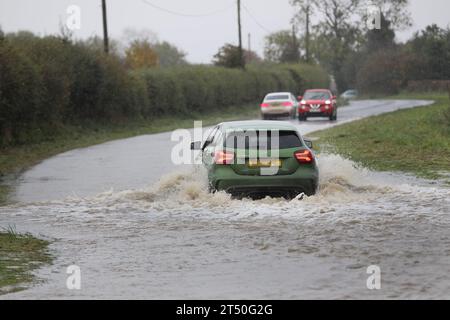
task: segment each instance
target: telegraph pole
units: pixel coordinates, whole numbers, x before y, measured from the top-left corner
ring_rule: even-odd
[[[310,19],[310,15],[311,5],[308,1],[308,4],[306,12],[306,27],[305,44],[306,62],[309,62],[310,60]]]
[[[252,58],[251,54],[252,50],[251,43],[251,33],[248,33],[248,61],[246,62],[251,63],[251,61],[250,61]]]
[[[242,39],[241,17],[241,0],[237,0],[238,19],[238,23],[239,41],[239,49],[240,63],[240,67],[244,69],[245,67],[245,63],[243,54]]]
[[[103,22],[103,26],[104,44],[104,51],[107,55],[109,52],[109,43],[108,34],[107,21],[107,17],[106,0],[102,0],[102,6]]]

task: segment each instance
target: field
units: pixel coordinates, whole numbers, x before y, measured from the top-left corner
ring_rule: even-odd
[[[338,153],[362,165],[376,170],[387,171],[399,171],[413,174],[420,177],[435,179],[440,178],[446,178],[450,182],[450,139],[449,98],[444,94],[406,94],[392,97],[396,99],[417,99],[436,100],[435,104],[425,107],[399,111],[392,113],[373,117],[336,127],[332,129],[314,133],[319,139],[318,143],[321,151]]]

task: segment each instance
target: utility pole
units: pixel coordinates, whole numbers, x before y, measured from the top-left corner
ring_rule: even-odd
[[[240,67],[244,69],[245,67],[245,63],[243,54],[242,39],[241,17],[241,0],[237,0],[238,19],[238,23],[239,41],[239,51],[240,63]]]
[[[310,16],[311,4],[308,2],[306,13],[306,27],[305,44],[305,48],[306,62],[310,62],[310,20]]]
[[[108,34],[107,21],[107,17],[106,0],[102,0],[102,6],[103,22],[103,26],[104,44],[104,51],[107,55],[109,52],[109,43]]]
[[[298,63],[300,61],[301,57],[300,51],[297,40],[297,36],[296,33],[297,33],[295,24],[292,24],[292,52],[291,50],[292,57],[291,55],[292,62]]]
[[[250,63],[252,58],[252,56],[251,51],[252,53],[251,47],[252,49],[251,44],[251,33],[248,33],[248,61],[246,61]]]

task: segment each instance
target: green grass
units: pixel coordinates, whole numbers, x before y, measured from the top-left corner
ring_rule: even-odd
[[[448,95],[435,93],[413,94],[405,93],[388,99],[418,99],[435,100],[435,104],[431,106],[399,111],[369,118],[314,133],[313,135],[319,138],[317,142],[320,151],[334,152],[372,169],[383,171],[400,171],[415,174],[416,176],[433,179],[449,177],[444,172],[450,172],[450,116],[450,105]]]
[[[37,143],[23,145],[0,150],[0,178],[13,179],[24,170],[53,155],[70,150],[94,145],[113,140],[127,138],[140,135],[158,133],[172,130],[180,128],[193,128],[193,120],[202,120],[204,126],[209,126],[224,121],[228,121],[242,119],[250,119],[259,117],[259,109],[256,104],[246,106],[226,108],[221,112],[216,112],[204,115],[192,115],[188,117],[175,116],[148,120],[133,121],[119,125],[111,125],[85,124],[79,127],[75,126],[68,126],[63,128],[62,131],[50,139]],[[4,183],[0,184],[0,205],[5,205],[8,201],[8,196],[11,190],[9,186]]]
[[[45,264],[50,263],[52,259],[51,255],[47,252],[48,242],[44,240],[38,239],[28,234],[18,234],[14,228],[10,227],[0,231],[0,295],[24,289],[26,284],[34,280],[31,271]]]

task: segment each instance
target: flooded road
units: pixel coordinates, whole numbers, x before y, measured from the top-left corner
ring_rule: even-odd
[[[55,264],[37,271],[41,282],[28,290],[0,297],[4,299],[52,298],[185,299],[241,299],[410,298],[450,298],[450,188],[402,175],[367,171],[338,156],[322,154],[319,159],[321,173],[320,192],[315,196],[302,200],[265,199],[260,201],[234,200],[224,193],[210,195],[206,190],[206,177],[203,168],[177,168],[170,164],[170,133],[130,139],[70,152],[51,159],[32,169],[23,176],[17,190],[17,204],[0,209],[0,226],[16,225],[18,231],[30,232],[54,240],[50,248],[56,257]],[[374,114],[412,106],[412,101],[373,101],[353,103],[350,107],[341,109],[341,122]],[[66,269],[70,264],[81,267],[82,290],[68,290],[66,286]],[[382,290],[367,290],[367,269],[370,265],[380,266],[382,276]],[[304,134],[330,126],[329,122],[318,120],[299,125]]]
[[[72,196],[82,197],[95,195],[101,192],[113,190],[126,190],[146,187],[158,181],[162,175],[171,173],[178,168],[171,163],[171,151],[176,143],[170,141],[171,133],[163,133],[154,135],[141,136],[129,139],[115,141],[87,148],[70,151],[57,156],[45,161],[28,171],[19,178],[15,199],[20,202],[28,202],[58,200]],[[339,109],[339,121],[335,123],[320,118],[310,120],[304,123],[292,120],[293,123],[297,124],[301,133],[306,134],[340,124],[369,116],[401,109],[430,104],[430,101],[356,101],[347,107]]]

